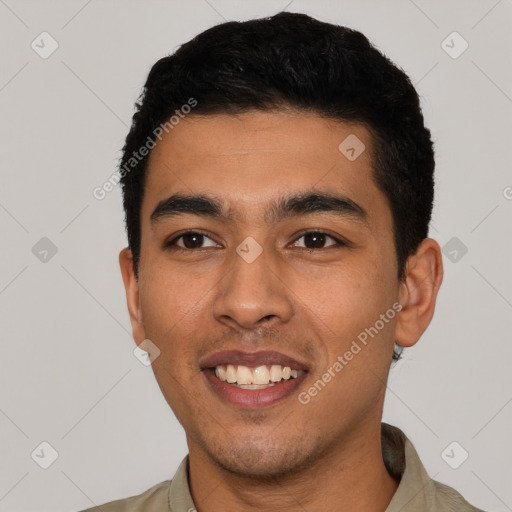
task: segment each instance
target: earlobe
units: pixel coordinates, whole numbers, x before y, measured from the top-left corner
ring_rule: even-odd
[[[130,249],[124,248],[119,255],[119,261],[123,280],[125,288],[126,298],[129,315],[132,328],[132,334],[136,344],[145,339],[145,335],[139,297],[139,284],[135,272],[133,262],[133,256]]]
[[[443,279],[443,269],[441,249],[435,240],[427,238],[418,246],[417,252],[408,259],[406,267],[405,277],[400,286],[399,298],[402,309],[398,317],[395,335],[396,344],[405,347],[409,347],[415,344],[427,328],[433,317],[437,295]]]

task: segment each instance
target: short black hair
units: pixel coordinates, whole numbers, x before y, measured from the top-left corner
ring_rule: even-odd
[[[420,242],[427,237],[432,210],[434,190],[434,153],[430,132],[425,126],[418,95],[406,73],[395,65],[361,33],[349,28],[319,21],[304,14],[282,12],[270,17],[240,22],[227,22],[208,29],[181,46],[176,52],[157,61],[151,69],[138,102],[120,162],[120,172],[128,242],[133,255],[134,268],[137,276],[141,249],[141,212],[148,155],[140,156],[139,150],[153,141],[161,125],[183,116],[183,112],[202,115],[225,113],[234,115],[252,111],[276,111],[290,109],[318,114],[327,118],[364,124],[372,135],[373,179],[386,196],[393,218],[394,241],[397,258],[398,279],[404,279],[406,258],[415,253]]]

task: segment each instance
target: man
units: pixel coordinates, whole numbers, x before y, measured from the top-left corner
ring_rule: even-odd
[[[160,388],[186,432],[189,454],[171,481],[162,482],[141,495],[98,507],[103,511],[233,512],[259,510],[354,511],[476,511],[456,491],[429,479],[411,443],[399,429],[380,423],[388,374],[401,349],[415,345],[431,321],[443,273],[440,247],[427,236],[432,207],[434,158],[429,129],[425,128],[417,94],[407,77],[357,31],[320,22],[302,14],[281,13],[271,18],[219,25],[207,30],[153,66],[141,96],[120,164],[129,247],[121,251],[120,260],[135,343],[148,352]]]

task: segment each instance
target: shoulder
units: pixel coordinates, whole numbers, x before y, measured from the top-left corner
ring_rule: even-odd
[[[141,494],[124,499],[117,500],[81,511],[82,512],[163,512],[168,509],[168,497],[171,480],[159,483]]]
[[[452,488],[446,485],[436,481],[434,481],[435,489],[435,509],[444,512],[484,512],[480,509],[475,507],[469,503],[456,491]]]

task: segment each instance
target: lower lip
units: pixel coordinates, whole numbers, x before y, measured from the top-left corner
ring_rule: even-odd
[[[307,372],[294,379],[281,381],[273,386],[264,389],[252,390],[240,388],[218,379],[212,371],[204,369],[203,373],[213,389],[218,395],[226,401],[239,407],[248,408],[257,408],[271,405],[291,395],[305,378]]]

